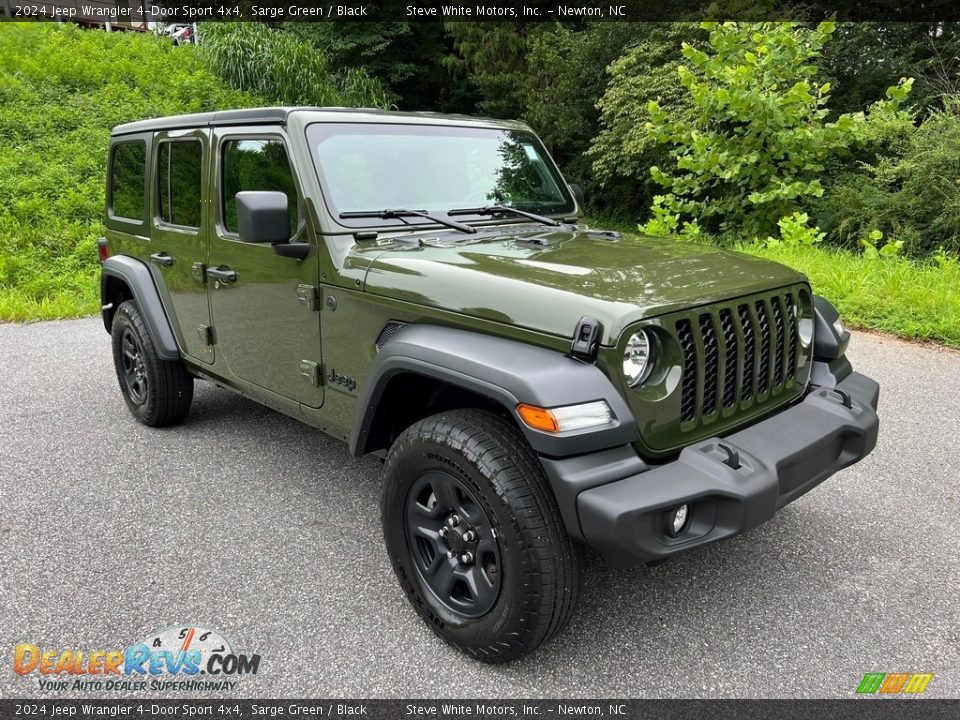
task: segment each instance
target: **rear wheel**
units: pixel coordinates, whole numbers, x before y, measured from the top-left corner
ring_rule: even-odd
[[[121,392],[130,411],[143,424],[153,427],[169,426],[181,422],[188,412],[193,398],[193,379],[181,361],[169,361],[160,358],[141,313],[134,301],[129,300],[122,303],[116,311],[111,328],[114,363]]]
[[[505,662],[529,653],[558,632],[572,615],[579,591],[580,573],[579,549],[569,540],[538,460],[513,424],[485,410],[457,410],[425,418],[404,431],[390,450],[385,466],[382,517],[386,546],[401,585],[417,612],[440,637],[473,657],[488,662]]]

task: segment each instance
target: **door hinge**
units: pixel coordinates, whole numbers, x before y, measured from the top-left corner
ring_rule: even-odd
[[[317,288],[311,285],[299,284],[297,288],[297,297],[299,302],[310,310],[315,311],[319,309],[318,302],[319,295]]]
[[[320,371],[320,366],[317,362],[306,360],[301,360],[300,365],[300,374],[310,382],[313,387],[320,387],[322,384],[322,375]]]
[[[200,325],[197,329],[198,335],[205,346],[213,346],[215,341],[213,327],[205,325]]]
[[[194,279],[201,283],[206,283],[206,268],[204,263],[198,262],[194,262],[191,267],[191,272]]]

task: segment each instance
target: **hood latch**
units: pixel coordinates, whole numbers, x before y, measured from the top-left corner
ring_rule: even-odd
[[[601,323],[595,317],[584,316],[578,321],[571,346],[570,354],[576,359],[591,363],[596,360],[599,344],[599,339],[602,329]]]

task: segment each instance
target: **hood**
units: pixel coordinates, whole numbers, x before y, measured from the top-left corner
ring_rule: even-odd
[[[355,260],[367,265],[365,291],[376,294],[564,337],[572,337],[579,318],[592,315],[604,325],[603,344],[612,345],[627,326],[642,319],[803,281],[804,275],[777,263],[709,246],[641,236],[622,236],[569,226],[546,231],[540,226],[481,228],[480,238],[448,233],[408,237],[376,247],[357,247]]]

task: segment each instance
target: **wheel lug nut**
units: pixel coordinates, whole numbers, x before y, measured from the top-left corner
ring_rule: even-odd
[[[439,536],[442,538],[446,538],[448,533],[446,527],[441,527],[439,531]]]
[[[452,559],[456,558],[457,554],[454,550],[449,550],[451,551],[448,551],[447,555],[449,559]]]
[[[472,563],[473,559],[473,554],[470,552],[464,552],[460,557],[460,561],[464,564],[468,564]]]
[[[463,534],[462,539],[466,542],[472,542],[476,537],[475,531],[469,530]]]
[[[448,520],[448,525],[451,527],[457,527],[460,523],[460,518],[456,515],[452,515]]]

